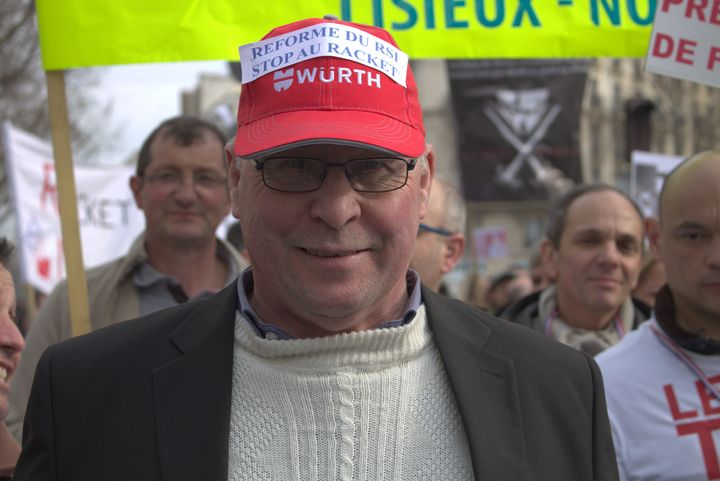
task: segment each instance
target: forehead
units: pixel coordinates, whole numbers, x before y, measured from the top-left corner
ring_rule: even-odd
[[[179,166],[190,164],[197,166],[215,167],[224,165],[224,147],[220,140],[207,130],[203,130],[201,136],[192,139],[190,143],[181,140],[174,136],[161,132],[154,139],[150,149],[151,159],[148,166]]]
[[[12,276],[10,272],[0,263],[0,294],[4,294],[9,291],[14,298],[14,284]]]
[[[679,176],[670,186],[663,201],[661,223],[672,226],[682,222],[693,222],[710,226],[714,225],[720,231],[720,157],[715,161],[689,168],[686,172],[678,172]]]
[[[443,186],[437,182],[433,182],[432,185],[429,199],[428,212],[425,222],[439,227],[445,219],[446,207],[445,203],[446,198]]]
[[[625,197],[615,191],[601,191],[588,193],[576,199],[568,208],[563,235],[589,230],[614,231],[625,234],[632,234],[638,237],[642,236],[643,223],[636,209]]]

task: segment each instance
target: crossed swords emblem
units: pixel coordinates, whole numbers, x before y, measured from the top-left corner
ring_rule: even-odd
[[[548,109],[546,105],[549,94],[548,90],[518,91],[512,91],[502,90],[497,92],[498,107],[487,106],[482,109],[486,115],[497,128],[504,139],[516,149],[517,153],[511,162],[504,166],[496,166],[496,181],[514,188],[522,187],[522,180],[517,177],[523,166],[527,164],[532,170],[536,182],[544,183],[550,180],[553,174],[550,169],[544,166],[533,151],[563,108],[557,103]],[[522,132],[516,132],[522,129],[527,126],[531,132],[527,140],[522,141]],[[501,116],[501,110],[506,114],[507,120]],[[541,108],[545,110],[542,115],[537,115]],[[516,130],[510,129],[511,125],[517,126]]]

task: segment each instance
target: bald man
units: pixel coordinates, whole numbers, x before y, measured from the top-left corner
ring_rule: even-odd
[[[597,357],[605,380],[606,393],[621,480],[701,480],[720,479],[720,465],[716,440],[720,438],[720,267],[720,151],[708,151],[693,156],[681,163],[666,179],[660,198],[658,219],[649,222],[649,236],[653,255],[664,263],[668,283],[657,294],[653,317],[621,342]]]
[[[444,276],[456,266],[463,254],[465,243],[465,235],[466,209],[463,197],[453,186],[446,182],[438,179],[433,179],[427,217],[420,225],[411,261],[411,268],[417,271],[423,284],[438,292]]]

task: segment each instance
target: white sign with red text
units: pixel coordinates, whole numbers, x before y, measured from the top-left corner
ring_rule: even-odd
[[[653,29],[645,65],[646,70],[664,75],[688,80],[720,88],[720,0],[658,0]]]
[[[6,122],[3,126],[7,173],[11,183],[18,231],[18,250],[26,282],[47,294],[65,276],[65,270],[55,169],[51,146],[45,141],[19,129]],[[84,265],[92,267],[123,255],[137,235],[144,229],[144,217],[135,204],[128,183],[134,169],[132,166],[92,167],[78,167],[74,168]]]

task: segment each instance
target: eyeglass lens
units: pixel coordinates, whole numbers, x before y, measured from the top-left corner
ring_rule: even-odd
[[[316,159],[292,157],[273,157],[257,162],[257,168],[262,170],[264,183],[271,189],[288,192],[307,192],[319,189],[327,174],[328,167],[343,167],[348,180],[354,190],[362,192],[386,192],[398,189],[406,184],[409,170],[413,168],[414,164],[400,158],[378,158],[356,159],[343,163],[329,163]]]

